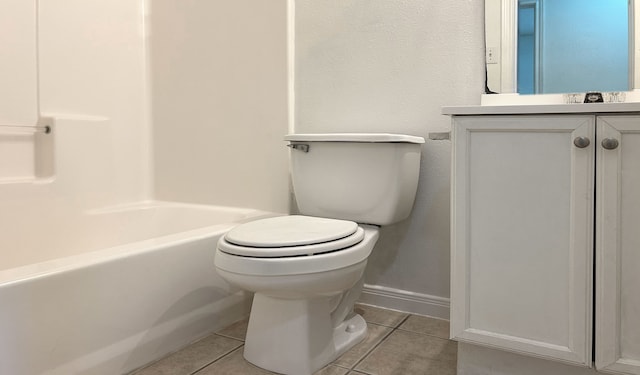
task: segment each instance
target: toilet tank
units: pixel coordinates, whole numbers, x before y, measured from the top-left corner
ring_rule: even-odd
[[[290,159],[293,188],[300,213],[305,215],[350,220],[360,223],[386,225],[401,221],[409,216],[414,202],[418,183],[422,138],[408,135],[372,133],[335,133],[331,134],[291,134],[284,137],[291,149]]]

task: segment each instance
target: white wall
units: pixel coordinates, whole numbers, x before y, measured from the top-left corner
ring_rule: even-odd
[[[396,132],[428,137],[428,133],[450,130],[450,119],[440,114],[441,106],[478,104],[484,87],[483,2],[467,0],[403,1],[369,0],[295,0],[295,131],[300,132]],[[410,220],[382,229],[382,236],[370,259],[366,276],[366,283],[398,290],[403,294],[449,298],[449,237],[450,141],[428,141],[423,148],[422,167],[416,202]]]
[[[154,152],[155,196],[160,199],[257,208],[279,212],[287,212],[289,198],[287,149],[283,140],[288,128],[287,103],[287,0],[247,0],[221,1],[193,0],[151,0],[151,90]]]

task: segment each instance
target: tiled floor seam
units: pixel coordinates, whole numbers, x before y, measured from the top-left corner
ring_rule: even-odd
[[[400,326],[409,319],[412,315],[413,314],[409,314],[401,320],[395,327],[392,328],[396,329],[399,329]]]
[[[241,345],[225,353],[214,360],[201,367],[195,371],[190,374],[191,375],[197,375],[197,373],[203,370],[207,367],[219,361],[228,356],[235,351],[244,346],[244,341],[241,341]],[[224,337],[227,337],[225,336],[216,334],[216,335]],[[235,340],[240,341],[240,340],[235,339]]]
[[[227,338],[236,340],[241,342],[243,343],[246,341],[243,339],[239,339],[238,337],[234,337],[232,336],[219,333],[216,332],[215,335]]]
[[[356,371],[355,368],[365,359],[370,355],[372,351],[373,351],[385,341],[397,328],[388,327],[388,328],[392,328],[378,343],[373,346],[354,364],[348,369],[351,371]],[[357,370],[361,373],[363,371]],[[404,318],[401,323],[404,322]]]
[[[153,361],[135,369],[125,374],[126,375],[136,375],[136,373],[140,372],[152,366],[168,357],[173,355],[179,352],[187,347],[192,345],[203,339],[204,338],[200,338],[196,340],[191,342],[185,346],[176,350],[170,352],[165,354],[161,357]]]
[[[405,329],[399,327],[399,328],[396,329],[406,332],[414,333],[418,334],[432,337],[444,340],[446,340],[453,341],[448,337],[445,338],[437,335],[436,335],[424,332],[419,332],[411,330]]]

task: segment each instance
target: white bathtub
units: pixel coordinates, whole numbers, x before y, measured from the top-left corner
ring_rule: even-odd
[[[215,272],[213,258],[218,237],[238,223],[270,215],[261,211],[220,207],[151,202],[76,215],[57,212],[23,213],[18,217],[5,218],[6,212],[0,214],[0,374],[22,375],[41,374],[121,374],[130,371],[183,346],[248,314],[250,301],[249,296],[238,290],[232,290]]]

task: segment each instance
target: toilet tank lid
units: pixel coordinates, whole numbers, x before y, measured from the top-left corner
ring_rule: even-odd
[[[327,133],[323,134],[289,134],[284,137],[284,141],[315,142],[361,142],[365,143],[369,142],[374,143],[410,143],[421,144],[425,142],[424,138],[415,136],[400,134],[378,133]]]

